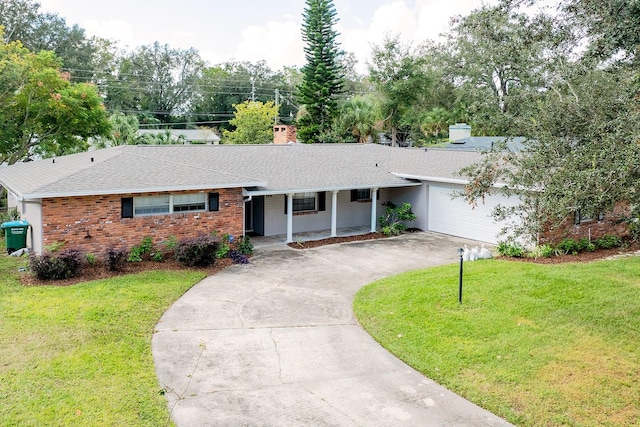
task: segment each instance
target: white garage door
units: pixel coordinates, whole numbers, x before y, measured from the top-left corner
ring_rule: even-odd
[[[495,205],[499,203],[506,206],[511,206],[514,202],[500,195],[487,196],[484,204],[480,203],[474,209],[461,198],[452,198],[453,187],[429,185],[429,211],[428,216],[429,230],[452,235],[490,243],[497,243],[499,233],[503,225],[495,223],[491,216],[491,212]]]

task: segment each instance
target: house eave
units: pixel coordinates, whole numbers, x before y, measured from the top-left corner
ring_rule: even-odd
[[[443,183],[449,184],[466,185],[471,181],[465,179],[453,178],[439,177],[419,175],[398,173],[392,173],[395,175],[402,178],[423,181]],[[502,183],[494,183],[491,187],[498,188],[502,188],[506,187],[506,184]]]
[[[172,186],[156,187],[134,188],[107,189],[96,191],[83,190],[79,191],[61,192],[39,192],[25,194],[22,196],[24,200],[31,200],[47,198],[74,197],[113,195],[147,193],[186,191],[200,191],[210,189],[216,189],[239,188],[267,185],[267,182],[238,182],[240,183],[203,185],[189,186]]]
[[[392,188],[407,187],[420,186],[421,182],[408,182],[404,183],[397,183],[391,184],[387,183],[379,184],[355,185],[349,185],[325,187],[297,188],[271,190],[267,189],[263,190],[253,190],[245,189],[244,191],[245,195],[257,196],[270,195],[290,194],[295,193],[330,191],[343,191],[359,189],[384,188]]]

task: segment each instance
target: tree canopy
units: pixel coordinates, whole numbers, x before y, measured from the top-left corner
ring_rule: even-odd
[[[235,112],[234,117],[229,123],[235,127],[234,131],[224,130],[224,136],[228,142],[235,144],[263,144],[273,142],[273,126],[278,113],[278,107],[272,102],[263,103],[258,101],[246,101],[243,103],[234,105]]]
[[[37,54],[31,52],[17,42],[0,43],[0,163],[6,162],[10,164],[30,158],[35,155],[46,157],[65,154],[85,150],[87,146],[87,139],[92,136],[105,135],[109,129],[109,125],[102,101],[95,86],[85,83],[71,83],[68,76],[59,70],[60,62],[52,52],[44,51]]]
[[[525,75],[533,70],[538,81],[526,91],[526,108],[509,115],[504,123],[527,138],[524,152],[514,153],[496,149],[487,154],[482,162],[465,169],[463,173],[470,181],[465,190],[465,197],[472,203],[479,203],[488,192],[497,191],[520,197],[522,204],[512,208],[499,207],[494,213],[497,219],[518,218],[509,230],[511,237],[524,237],[534,243],[542,230],[559,226],[576,210],[597,214],[611,211],[621,203],[630,206],[638,206],[637,182],[640,177],[640,82],[637,77],[639,69],[632,56],[634,34],[625,40],[609,37],[616,25],[607,25],[604,18],[599,29],[593,25],[593,13],[612,6],[612,2],[594,3],[590,1],[571,0],[561,3],[561,14],[554,19],[572,23],[570,30],[562,33],[563,40],[547,39],[544,51],[539,60],[544,66],[529,68]],[[483,12],[504,16],[505,9],[497,7]],[[505,183],[505,187],[497,190],[491,186],[497,182]],[[525,25],[510,29],[509,34],[518,33]],[[631,213],[618,219],[624,221],[637,214]],[[506,43],[498,49],[511,50],[511,44]],[[515,2],[505,2],[509,8],[515,7]],[[622,55],[620,46],[626,46]]]

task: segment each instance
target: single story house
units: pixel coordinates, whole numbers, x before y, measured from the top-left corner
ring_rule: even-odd
[[[463,188],[465,181],[455,173],[464,166],[480,161],[481,153],[474,151],[394,148],[375,144],[290,144],[286,145],[199,145],[123,146],[0,167],[0,184],[8,190],[8,206],[17,208],[21,218],[32,224],[28,246],[36,252],[55,242],[65,242],[66,248],[81,247],[87,252],[102,253],[111,247],[132,247],[149,235],[158,243],[174,235],[177,239],[216,231],[237,236],[249,233],[262,236],[284,235],[283,241],[294,242],[296,233],[327,230],[327,237],[335,236],[338,228],[367,226],[372,232],[378,228],[377,219],[384,211],[385,202],[410,203],[418,219],[409,226],[495,244],[502,226],[491,219],[490,212],[495,205],[517,203],[499,195],[488,196],[483,204],[473,208],[460,198],[453,198],[452,193]]]

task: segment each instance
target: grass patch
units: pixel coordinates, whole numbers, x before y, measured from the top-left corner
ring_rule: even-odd
[[[154,426],[167,424],[168,409],[156,376],[151,351],[151,340],[156,323],[169,306],[187,290],[204,277],[204,273],[191,271],[152,271],[63,287],[22,287],[16,269],[25,262],[2,255],[0,259],[0,409],[0,425],[23,425],[27,426],[56,425],[91,426],[100,425]]]
[[[463,305],[457,302],[458,264],[407,273],[376,282],[360,290],[355,299],[354,310],[362,326],[387,349],[411,366],[453,391],[518,425],[529,426],[609,426],[640,425],[640,257],[581,264],[543,265],[493,260],[465,264]]]

